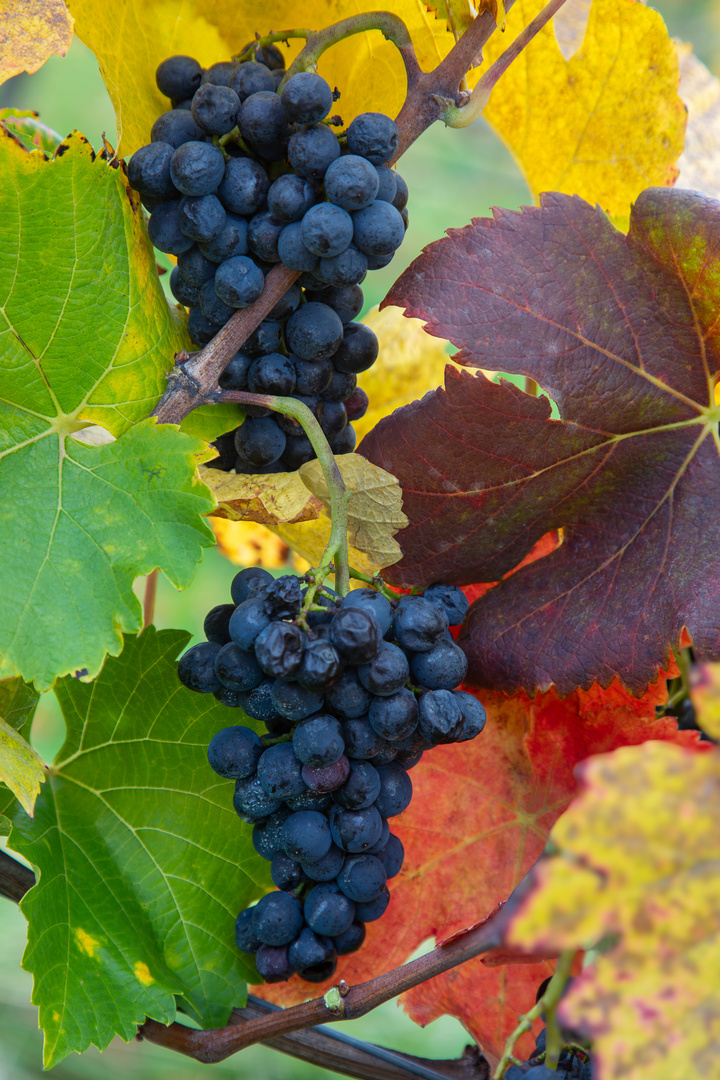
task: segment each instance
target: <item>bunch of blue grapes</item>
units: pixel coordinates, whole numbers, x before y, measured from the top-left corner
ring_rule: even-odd
[[[365,938],[366,924],[383,916],[391,897],[386,883],[401,871],[404,855],[402,843],[390,830],[389,821],[408,807],[413,792],[410,771],[436,745],[472,740],[485,727],[485,710],[473,695],[457,690],[468,670],[466,658],[448,630],[463,621],[469,602],[459,588],[436,583],[423,593],[390,600],[371,588],[360,588],[343,598],[324,587],[305,611],[303,580],[291,575],[275,579],[260,567],[240,571],[231,586],[232,603],[212,608],[205,621],[206,641],[192,647],[179,659],[178,677],[189,690],[208,694],[262,723],[268,733],[261,736],[247,726],[235,725],[219,730],[210,743],[207,759],[217,774],[235,781],[233,805],[240,818],[253,826],[253,844],[267,861],[276,890],[239,913],[235,926],[238,949],[255,955],[256,968],[265,982],[283,981],[295,974],[312,983],[333,975],[338,957],[358,950]]]
[[[547,1038],[547,1029],[543,1028],[537,1037],[535,1050],[527,1062],[521,1065],[511,1064],[503,1073],[503,1080],[592,1080],[597,1074],[593,1069],[592,1060],[588,1052],[576,1046],[566,1047],[561,1053],[557,1067],[554,1071],[544,1063]]]
[[[282,54],[272,45],[242,63],[220,62],[205,70],[190,56],[173,56],[160,63],[156,77],[159,90],[171,99],[172,107],[154,122],[150,143],[138,150],[129,162],[129,179],[150,215],[147,229],[155,247],[178,257],[169,282],[175,299],[189,309],[188,332],[195,345],[205,346],[237,310],[251,305],[262,293],[266,274],[279,262],[301,275],[230,361],[219,382],[227,390],[295,397],[311,408],[336,455],[352,452],[357,441],[351,422],[364,416],[369,399],[357,385],[357,375],[371,367],[379,353],[374,331],[356,320],[364,301],[360,285],[368,271],[386,266],[403,240],[407,223],[407,185],[388,164],[398,152],[398,131],[392,119],[380,113],[361,113],[339,135],[332,129],[342,118],[327,118],[337,95],[321,77],[308,71],[292,75],[279,90],[285,72]],[[261,406],[246,407],[244,424],[216,441],[218,455],[210,467],[245,474],[294,471],[316,455],[300,424]]]

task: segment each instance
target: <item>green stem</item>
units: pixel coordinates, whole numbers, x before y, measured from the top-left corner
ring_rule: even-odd
[[[453,103],[449,104],[442,117],[447,127],[467,127],[478,119],[488,103],[491,93],[499,79],[511,64],[564,4],[567,0],[550,0],[543,9],[521,32],[515,40],[488,69],[481,77],[464,104],[459,106]]]
[[[317,569],[314,571],[315,583],[310,585],[306,594],[304,608],[308,608],[313,602],[317,591],[334,566],[336,592],[343,596],[348,593],[350,580],[348,556],[348,505],[350,496],[324,433],[318,421],[307,406],[293,398],[229,391],[221,391],[212,398],[216,401],[230,401],[243,405],[260,405],[295,419],[305,432],[317,456],[328,490],[330,503],[331,531],[329,540]]]
[[[385,584],[379,574],[374,576],[370,576],[350,567],[349,572],[350,578],[361,581],[369,585],[388,599],[393,600],[399,599],[401,594],[397,593],[387,586]]]
[[[680,675],[682,682],[680,689],[673,694],[673,698],[676,698],[681,689],[683,692],[682,697],[689,696],[690,686],[690,674],[691,664],[689,654],[687,649],[680,648],[672,651],[679,669]]]
[[[290,67],[280,85],[280,91],[289,77],[298,72],[316,68],[319,58],[327,49],[352,35],[372,30],[378,30],[401,51],[405,60],[406,53],[414,55],[412,40],[405,24],[399,17],[389,12],[377,11],[362,13],[349,17],[319,31],[307,31],[307,42]]]
[[[236,55],[232,58],[240,63],[251,60],[254,54],[257,50],[278,42],[283,42],[293,39],[300,38],[307,39],[313,35],[314,31],[303,28],[298,28],[291,30],[273,32],[258,38],[241,53]]]
[[[546,1012],[547,1038],[546,1064],[552,1069],[556,1067],[563,1045],[555,1015],[557,1006],[561,998],[571,972],[572,964],[576,950],[564,950],[558,959],[556,970],[550,981],[544,994],[532,1009],[521,1017],[518,1025],[506,1042],[503,1054],[493,1075],[493,1080],[501,1080],[507,1066],[513,1059],[513,1050],[519,1038],[525,1033],[531,1030],[533,1022]]]

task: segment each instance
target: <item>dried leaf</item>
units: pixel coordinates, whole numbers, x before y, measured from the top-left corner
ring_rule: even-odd
[[[606,955],[599,956],[575,983],[562,1004],[561,1020],[592,1038],[594,1060],[603,1080],[678,1080],[704,1080],[716,1074],[720,1023],[720,842],[717,824],[720,813],[720,751],[697,754],[663,742],[650,742],[640,747],[626,747],[588,761],[581,769],[582,792],[551,833],[561,855],[544,862],[537,870],[538,886],[521,909],[510,932],[510,943],[533,950],[582,948],[610,934],[619,934],[619,943]]]
[[[308,489],[299,472],[251,476],[229,473],[206,467],[200,467],[200,477],[213,493],[218,502],[218,509],[213,511],[213,515],[235,521],[252,521],[268,525],[317,519],[323,505]]]
[[[73,35],[73,19],[62,0],[0,0],[0,84],[22,71],[35,73],[53,53],[64,56],[71,43]]]

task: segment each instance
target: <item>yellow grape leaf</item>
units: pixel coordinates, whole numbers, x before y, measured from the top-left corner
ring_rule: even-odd
[[[590,1036],[601,1080],[704,1080],[717,1074],[720,1018],[720,751],[692,752],[657,740],[593,758],[580,767],[582,792],[550,833],[561,854],[539,864],[538,882],[510,928],[510,943],[539,952],[588,947],[607,935],[617,935],[617,943],[585,969],[563,1001],[560,1020]]]
[[[270,6],[261,0],[249,0],[241,5],[232,0],[196,0],[192,5],[168,0],[113,0],[69,0],[79,38],[94,52],[116,111],[120,153],[125,157],[149,140],[150,126],[169,103],[158,91],[153,77],[158,64],[170,54],[185,53],[195,56],[204,65],[228,59],[259,33],[302,26],[317,30],[353,14],[379,9],[374,0],[278,0]],[[374,110],[396,115],[405,99],[406,84],[404,67],[397,49],[377,31],[354,36],[329,50],[321,59],[318,72],[343,94],[335,108],[347,125],[359,112]],[[402,17],[411,33],[420,65],[427,71],[436,66],[454,44],[454,37],[446,22],[436,17],[421,0],[386,0],[379,6]],[[303,45],[295,39],[287,51],[288,63]]]
[[[316,519],[321,512],[322,504],[308,489],[299,472],[262,475],[241,475],[200,466],[201,480],[210,488],[218,503],[218,509],[213,511],[214,515],[236,521],[247,520],[267,525]]]
[[[424,332],[422,319],[405,318],[400,308],[391,306],[380,311],[374,307],[362,321],[372,328],[377,335],[380,349],[378,362],[358,377],[358,385],[367,393],[370,403],[368,411],[362,419],[352,422],[359,442],[381,419],[396,409],[422,397],[426,392],[443,385],[445,368],[450,360],[446,350],[448,344]]]
[[[63,0],[0,0],[0,84],[22,71],[35,73],[53,53],[64,56],[72,40],[73,34],[73,20]]]
[[[513,153],[534,195],[551,190],[578,195],[619,219],[627,218],[631,205],[641,190],[654,185],[671,185],[677,177],[676,162],[683,148],[686,113],[678,94],[678,54],[660,15],[639,0],[593,0],[582,47],[567,61],[562,54],[552,23],[548,23],[499,81],[483,114]],[[517,0],[507,17],[507,34],[494,34],[485,49],[486,63],[492,62],[544,6],[544,0]]]
[[[230,562],[242,567],[261,566],[267,569],[278,569],[287,565],[289,553],[288,546],[264,525],[249,521],[233,521],[218,517],[211,517],[210,522],[216,537],[218,549]]]
[[[348,510],[349,565],[372,576],[401,558],[401,549],[393,537],[394,533],[405,526],[407,520],[402,511],[402,493],[396,478],[368,462],[357,454],[337,456],[336,460],[346,485],[351,493]],[[330,537],[330,513],[324,509],[316,521],[272,526],[272,531],[285,541],[292,550],[313,566],[317,565]],[[318,463],[314,461],[302,466],[300,471],[305,482],[329,509],[326,486]]]
[[[0,717],[0,781],[4,782],[22,805],[28,815],[32,817],[36,798],[47,775],[42,759],[13,726]]]
[[[690,676],[690,695],[695,710],[698,723],[702,729],[713,739],[720,740],[720,663],[701,663],[692,668]]]

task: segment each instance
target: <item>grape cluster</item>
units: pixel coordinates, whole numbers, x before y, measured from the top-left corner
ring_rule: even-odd
[[[228,390],[295,397],[311,408],[336,455],[353,451],[356,439],[351,421],[363,417],[369,399],[357,385],[357,375],[372,366],[379,352],[374,331],[355,319],[364,304],[361,283],[369,270],[386,266],[403,239],[407,223],[407,185],[387,164],[398,151],[398,132],[393,120],[379,113],[361,113],[338,137],[327,118],[335,96],[321,76],[306,71],[294,74],[278,89],[285,74],[282,54],[272,45],[243,63],[222,62],[205,70],[187,55],[170,57],[157,67],[157,85],[173,106],[152,125],[151,142],[132,155],[128,178],[150,213],[148,228],[154,246],[178,257],[169,282],[174,297],[189,309],[188,332],[195,345],[205,346],[238,309],[251,305],[262,293],[266,273],[279,262],[301,275],[226,366],[219,385]],[[300,424],[260,406],[250,406],[244,424],[216,441],[218,455],[210,467],[246,474],[294,471],[316,455]]]
[[[593,1070],[592,1060],[587,1052],[580,1050],[575,1046],[563,1049],[556,1070],[551,1070],[544,1062],[547,1038],[547,1029],[543,1027],[536,1040],[535,1050],[528,1061],[522,1065],[512,1064],[504,1071],[503,1080],[592,1080],[597,1074]]]
[[[206,641],[192,647],[179,659],[178,678],[191,690],[209,694],[265,724],[268,735],[260,737],[248,726],[229,726],[216,733],[208,749],[209,764],[221,776],[235,780],[234,807],[241,819],[253,825],[253,842],[258,853],[271,862],[271,877],[277,889],[237,915],[236,940],[241,951],[254,952],[258,972],[267,982],[283,981],[296,972],[306,981],[321,981],[333,974],[338,956],[356,951],[364,940],[366,923],[382,916],[391,897],[386,882],[400,871],[404,855],[402,842],[390,832],[388,821],[408,807],[413,790],[409,773],[428,748],[474,738],[485,725],[485,710],[474,696],[455,689],[465,677],[468,662],[447,628],[461,624],[469,603],[457,587],[434,584],[421,596],[405,596],[392,603],[374,589],[360,588],[343,598],[324,588],[306,612],[300,578],[289,575],[276,579],[260,568],[242,570],[231,583],[232,603],[213,608],[205,619]]]

